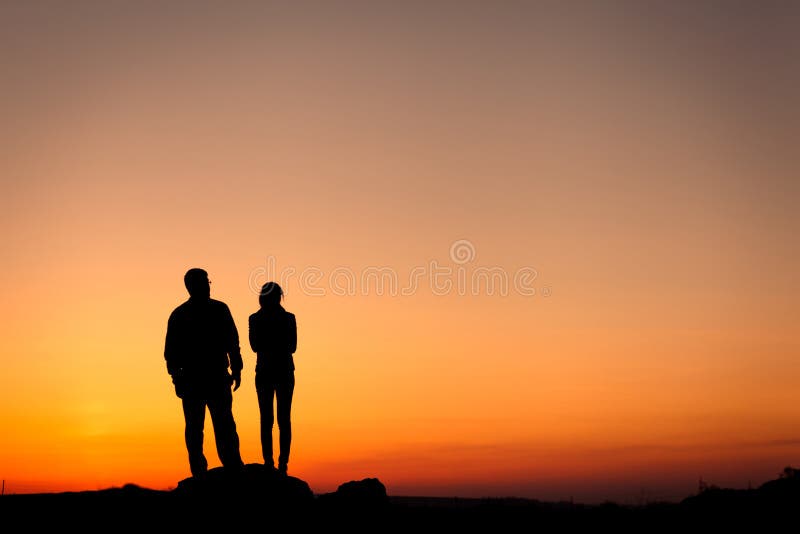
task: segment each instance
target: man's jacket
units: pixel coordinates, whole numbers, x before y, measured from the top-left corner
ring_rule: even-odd
[[[183,385],[191,386],[226,382],[230,386],[230,376],[228,368],[235,374],[240,374],[243,364],[240,348],[238,331],[228,306],[223,302],[212,299],[195,300],[190,298],[171,313],[168,323],[164,354],[168,371],[176,385],[176,390]]]

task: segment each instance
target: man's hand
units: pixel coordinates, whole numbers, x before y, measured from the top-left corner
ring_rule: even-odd
[[[176,396],[179,398],[183,398],[186,390],[186,381],[182,374],[182,373],[177,372],[171,375],[172,381],[174,385],[175,389]]]
[[[240,388],[241,382],[241,372],[237,372],[232,374],[233,386],[233,391],[235,391]]]

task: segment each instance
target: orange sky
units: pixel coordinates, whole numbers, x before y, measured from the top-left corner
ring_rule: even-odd
[[[190,266],[210,273],[213,296],[229,304],[240,331],[245,370],[234,408],[245,462],[261,461],[253,354],[246,342],[247,316],[258,308],[254,288],[272,275],[286,277],[286,306],[299,320],[291,471],[318,492],[333,491],[341,482],[375,476],[395,495],[518,496],[591,502],[681,498],[696,490],[698,479],[738,488],[763,482],[800,461],[800,343],[798,339],[798,181],[800,10],[795,6],[651,3],[571,4],[436,2],[294,4],[208,3],[5,2],[0,8],[0,209],[3,306],[0,310],[0,473],[8,493],[94,489],[129,483],[165,490],[189,474],[181,411],[162,358],[167,316],[186,296],[181,277]],[[507,294],[487,286],[481,272],[509,282]],[[397,293],[375,285],[375,272],[398,281]],[[205,449],[212,467],[218,465],[209,422]]]

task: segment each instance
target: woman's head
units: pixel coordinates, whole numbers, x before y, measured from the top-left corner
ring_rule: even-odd
[[[262,286],[259,297],[259,302],[262,307],[273,307],[279,305],[283,296],[283,292],[280,286],[274,282],[267,282]]]

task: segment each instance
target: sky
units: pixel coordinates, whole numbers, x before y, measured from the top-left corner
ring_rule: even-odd
[[[162,358],[167,317],[187,297],[182,278],[189,267],[205,268],[212,282],[212,297],[228,303],[239,331],[245,371],[233,405],[244,462],[261,463],[254,355],[247,342],[247,317],[258,309],[257,288],[269,279],[279,281],[298,324],[290,472],[323,494],[350,480],[378,477],[391,495],[528,498],[627,503],[680,499],[696,492],[700,481],[738,489],[772,480],[787,466],[800,467],[800,346],[798,325],[800,109],[800,6],[790,2],[663,2],[646,0],[615,2],[3,2],[0,6],[0,275],[0,477],[8,494],[89,490],[129,484],[168,490],[189,475],[181,407]],[[205,450],[211,468],[219,465],[208,418]]]

